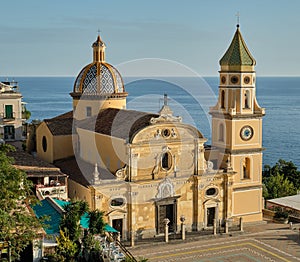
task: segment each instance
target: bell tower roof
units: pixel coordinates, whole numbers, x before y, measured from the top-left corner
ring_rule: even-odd
[[[220,60],[219,63],[221,66],[221,71],[253,71],[256,64],[256,62],[246,45],[246,44],[242,36],[239,28],[239,24],[238,23],[237,28],[235,34],[229,47],[223,56]]]

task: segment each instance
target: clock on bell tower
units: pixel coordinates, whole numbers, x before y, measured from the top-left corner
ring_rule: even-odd
[[[254,221],[261,220],[262,216],[262,153],[263,149],[262,144],[262,118],[265,114],[265,110],[258,105],[256,98],[256,78],[254,66],[256,62],[248,49],[239,29],[239,25],[237,25],[237,29],[230,45],[220,61],[221,70],[219,71],[220,77],[218,103],[209,110],[212,117],[212,146],[218,149],[220,168],[226,168],[226,162],[230,161],[232,168],[236,173],[234,176],[233,191],[231,197],[231,216],[244,216],[247,221]]]

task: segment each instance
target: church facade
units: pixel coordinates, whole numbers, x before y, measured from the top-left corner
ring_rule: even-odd
[[[220,74],[219,97],[217,104],[210,109],[212,120],[212,146],[205,145],[207,140],[194,126],[183,123],[180,117],[174,116],[165,94],[163,106],[157,114],[148,113],[126,109],[126,93],[121,75],[116,68],[105,61],[105,45],[99,35],[93,46],[93,62],[83,68],[76,79],[71,95],[73,99],[73,111],[42,122],[37,129],[37,153],[39,157],[56,165],[69,176],[69,197],[86,200],[92,209],[104,211],[107,222],[121,232],[122,239],[152,237],[164,233],[164,219],[169,218],[169,231],[174,232],[179,231],[180,221],[184,217],[187,231],[199,231],[213,226],[214,219],[222,224],[225,220],[238,220],[241,216],[245,222],[262,221],[262,119],[265,113],[256,101],[255,84],[255,61],[248,49],[238,27],[228,49],[220,61]]]

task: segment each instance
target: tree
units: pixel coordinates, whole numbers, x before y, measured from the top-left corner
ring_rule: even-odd
[[[298,171],[297,167],[294,163],[290,161],[286,161],[282,159],[279,159],[277,163],[272,167],[268,166],[270,165],[265,165],[264,168],[263,173],[263,177],[266,178],[279,174],[283,174],[285,179],[287,177],[289,181],[293,183],[294,186],[298,189],[300,189],[300,171]]]
[[[60,224],[60,229],[67,233],[71,241],[79,241],[79,239],[82,233],[82,230],[80,224],[80,219],[83,214],[88,211],[89,208],[87,202],[83,201],[72,201],[72,202],[64,207],[65,212]]]
[[[32,204],[36,203],[36,198],[31,193],[31,182],[27,178],[26,173],[13,167],[13,159],[7,156],[7,152],[14,150],[13,146],[5,145],[0,145],[0,183],[1,187],[0,194],[0,241],[6,243],[10,248],[11,256],[12,260],[19,258],[20,252],[38,236],[37,231],[41,226],[40,221],[31,213],[27,207]]]
[[[265,199],[271,199],[283,197],[296,194],[298,190],[294,187],[293,183],[288,180],[288,178],[285,178],[283,174],[279,174],[273,175],[264,180],[263,195]]]
[[[102,234],[105,225],[103,217],[104,213],[98,210],[93,210],[88,212],[89,222],[89,229],[84,231],[84,236],[82,240],[83,250],[83,256],[86,262],[87,261],[100,261],[100,257],[101,251],[99,240],[96,240],[94,235],[98,234]]]
[[[66,256],[71,253],[67,250],[70,249],[74,253],[73,258],[79,258],[83,261],[101,261],[101,248],[99,240],[95,239],[95,235],[103,233],[103,229],[105,224],[103,217],[104,213],[98,210],[89,211],[88,203],[84,201],[73,201],[64,207],[65,212],[60,224],[61,233],[60,234],[60,242],[58,239],[58,246],[57,251],[60,256],[63,257],[64,261],[68,261],[72,258]],[[87,212],[89,219],[89,228],[83,231],[80,225],[80,218]],[[78,255],[82,249],[81,256]]]
[[[105,224],[103,218],[104,213],[101,211],[97,210],[94,210],[89,212],[89,233],[91,233],[93,235],[98,234],[102,234]]]
[[[68,262],[71,261],[75,261],[75,257],[78,251],[78,249],[76,243],[73,242],[66,233],[61,230],[60,231],[60,235],[56,239],[58,245],[56,250],[57,252],[57,258],[56,256],[57,261],[64,261]]]

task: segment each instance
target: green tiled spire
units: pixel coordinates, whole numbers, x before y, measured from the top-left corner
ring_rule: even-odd
[[[246,66],[247,67],[251,67],[255,65],[256,63],[255,59],[253,57],[248,49],[239,29],[239,27],[237,24],[237,29],[230,45],[226,52],[219,62],[221,66],[226,66],[229,70],[231,66],[232,67],[234,68]]]

